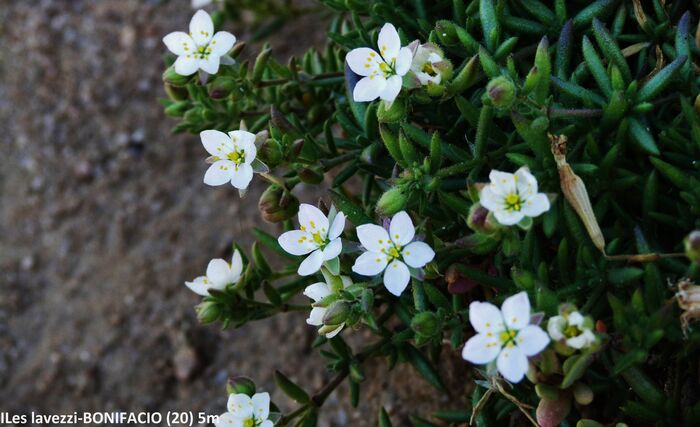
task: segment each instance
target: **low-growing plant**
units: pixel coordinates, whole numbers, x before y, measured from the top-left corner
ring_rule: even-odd
[[[232,262],[215,258],[202,276],[186,284],[204,298],[196,309],[201,322],[235,327],[294,310],[308,313],[308,323],[319,330],[314,343],[334,376],[322,389],[311,393],[280,372],[275,372],[278,387],[298,403],[298,409],[282,413],[249,379],[235,378],[229,384],[229,411],[218,425],[313,425],[328,395],[345,380],[356,406],[364,379],[363,362],[380,357],[388,360],[387,369],[408,362],[440,394],[446,392],[438,367],[451,353],[481,367],[463,381],[473,383],[471,395],[454,395],[450,410],[436,408],[432,414],[408,414],[414,427],[469,424],[478,426],[527,425],[585,427],[615,425],[700,426],[700,331],[693,331],[692,321],[700,317],[700,101],[698,3],[684,1],[322,0],[330,16],[327,45],[281,63],[265,43],[253,62],[245,59],[244,44],[225,31],[216,32],[209,14],[198,10],[188,32],[170,33],[163,41],[177,59],[168,56],[165,114],[178,119],[175,131],[199,134],[210,164],[203,182],[242,197],[252,180],[268,183],[258,205],[265,221],[281,224],[278,236],[251,229],[257,242],[249,250],[235,246]],[[217,2],[223,8],[214,14],[217,30],[237,15],[236,1]],[[301,184],[326,191],[320,201],[309,200]],[[382,409],[376,422],[383,427],[391,425],[390,415]]]

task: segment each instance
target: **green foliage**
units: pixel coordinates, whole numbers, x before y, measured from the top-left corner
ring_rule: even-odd
[[[699,278],[700,268],[684,256],[649,257],[631,264],[625,254],[684,253],[683,239],[700,225],[700,134],[697,23],[700,14],[694,2],[483,0],[321,0],[332,14],[327,46],[281,63],[268,44],[249,59],[240,44],[230,53],[237,61],[205,81],[164,72],[166,115],[177,118],[176,132],[237,129],[242,119],[252,133],[267,130],[265,156],[272,171],[263,177],[271,184],[259,204],[264,218],[288,226],[305,194],[294,190],[301,182],[319,185],[327,191],[326,198],[354,224],[376,223],[402,209],[411,213],[419,232],[437,252],[436,259],[399,299],[387,293],[378,279],[342,293],[344,320],[377,335],[365,348],[352,349],[339,337],[316,340],[332,371],[349,381],[353,405],[360,397],[361,363],[374,356],[384,356],[390,364],[408,362],[440,394],[447,390],[439,368],[444,357],[472,334],[467,307],[472,300],[502,301],[503,297],[525,289],[535,310],[554,316],[560,303],[572,303],[596,320],[601,346],[582,352],[544,351],[527,380],[507,392],[489,382],[432,414],[415,414],[410,421],[414,426],[455,425],[467,421],[474,407],[476,425],[502,425],[536,416],[540,425],[634,425],[691,426],[700,424],[698,369],[700,332],[683,333],[672,284],[682,277]],[[309,310],[309,306],[288,303],[316,279],[294,275],[300,258],[287,256],[271,235],[255,230],[256,244],[240,282],[206,298],[197,310],[202,321],[236,326],[284,312]],[[416,39],[437,45],[454,66],[454,75],[434,86],[404,87],[392,107],[380,102],[356,103],[351,94],[357,78],[344,64],[345,53],[354,48],[375,45],[377,31],[387,21],[397,26],[404,46]],[[494,226],[479,204],[476,183],[487,181],[490,170],[513,171],[522,165],[530,168],[542,191],[552,195],[552,209],[523,228]],[[606,242],[606,255],[595,248],[581,218],[562,192],[559,170],[550,150],[550,134],[568,138],[567,160],[584,184]],[[278,386],[303,407],[283,417],[281,422],[315,423],[317,408],[333,388],[325,388],[312,396],[277,371]],[[265,259],[275,252],[290,264],[275,271]],[[343,252],[337,270],[350,275],[351,254]],[[391,426],[389,414],[381,409],[378,425]],[[268,301],[256,301],[259,288]],[[344,239],[356,240],[353,232],[346,232]]]

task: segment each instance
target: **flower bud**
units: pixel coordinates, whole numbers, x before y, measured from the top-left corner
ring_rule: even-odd
[[[263,193],[259,201],[258,206],[264,220],[275,223],[283,221],[291,218],[298,212],[299,206],[299,201],[295,196],[284,189],[276,185],[270,185]]]
[[[486,96],[490,101],[494,107],[502,109],[508,109],[513,103],[515,99],[515,86],[511,80],[504,76],[500,76],[491,80],[486,87]]]
[[[390,216],[404,209],[408,201],[408,196],[403,188],[399,186],[397,186],[390,189],[383,194],[382,195],[377,203],[376,210],[380,216]]]
[[[685,253],[688,258],[692,261],[696,263],[700,263],[700,231],[695,230],[686,237],[684,241]]]
[[[420,312],[415,315],[411,321],[411,329],[419,335],[425,337],[431,337],[437,334],[440,330],[440,322],[436,315],[432,312],[427,311],[425,312]]]
[[[189,95],[187,89],[181,86],[175,86],[168,83],[164,83],[164,89],[168,97],[169,98],[174,101],[182,101],[187,100]]]
[[[485,208],[479,203],[476,203],[471,206],[467,220],[467,225],[475,232],[486,234],[492,234],[501,228],[500,224],[494,218],[490,211]]]
[[[386,102],[381,102],[377,110],[377,118],[380,123],[396,123],[402,121],[406,116],[406,106],[404,102],[400,100],[396,100],[388,106]]]
[[[173,65],[163,72],[162,78],[163,82],[175,86],[183,86],[189,82],[192,76],[185,76],[178,74],[175,70]]]
[[[215,80],[208,85],[209,96],[214,99],[221,99],[226,97],[232,93],[236,87],[236,82],[234,78],[229,76],[218,76]]]
[[[350,313],[350,306],[347,302],[342,300],[339,300],[334,302],[329,306],[324,315],[322,320],[324,325],[328,326],[332,326],[334,328],[346,321]]]
[[[592,402],[594,398],[594,394],[591,388],[585,384],[581,382],[577,382],[574,387],[573,390],[574,397],[577,403],[581,405],[588,405]]]
[[[266,139],[261,145],[257,152],[257,157],[271,168],[273,168],[280,164],[283,156],[281,146],[276,139]]]
[[[230,378],[227,383],[227,390],[228,394],[245,394],[251,396],[255,394],[256,388],[254,381],[247,377],[240,377]]]
[[[212,301],[206,301],[197,305],[195,308],[198,320],[202,324],[209,324],[214,322],[219,319],[221,313],[217,303]]]

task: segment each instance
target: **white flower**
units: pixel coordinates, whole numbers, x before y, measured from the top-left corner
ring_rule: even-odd
[[[303,294],[317,303],[332,294],[333,292],[332,286],[325,282],[318,282],[306,287]],[[323,319],[329,307],[313,306],[306,323],[315,326],[324,327]],[[337,335],[342,330],[345,325],[344,321],[334,329],[325,333],[320,333],[329,339]],[[352,280],[347,276],[340,276],[343,288],[346,288],[352,284]]]
[[[255,144],[256,136],[249,132],[241,130],[232,131],[227,134],[216,130],[206,130],[200,133],[201,141],[208,153],[212,155],[211,159],[213,163],[206,172],[204,178],[204,183],[211,186],[217,186],[229,182],[240,190],[245,190],[252,179],[254,170],[252,164],[256,157],[257,151]]]
[[[238,250],[235,250],[230,264],[222,259],[212,259],[208,264],[205,276],[200,276],[190,282],[185,282],[186,286],[194,292],[202,296],[209,296],[209,289],[223,290],[228,285],[239,281],[243,267],[242,258]]]
[[[403,76],[407,73],[411,65],[412,53],[408,47],[401,47],[401,42],[395,27],[387,22],[380,31],[378,38],[379,52],[367,47],[353,49],[347,54],[346,59],[348,65],[353,72],[364,77],[357,82],[353,92],[353,97],[356,102],[366,102],[380,98],[390,103],[394,101],[401,89]]]
[[[324,262],[336,258],[342,250],[342,242],[340,237],[345,226],[345,215],[340,211],[332,218],[328,218],[317,208],[308,204],[301,204],[299,210],[299,216],[300,229],[286,232],[279,236],[278,242],[285,251],[293,255],[300,256],[310,254],[300,265],[298,269],[298,275],[306,276],[316,273]]]
[[[441,51],[437,47],[432,44],[424,44],[418,46],[411,65],[411,70],[417,77],[421,85],[428,85],[429,83],[440,84],[442,79],[442,73],[440,68],[446,63]]]
[[[552,340],[565,342],[567,346],[579,350],[597,343],[597,339],[595,335],[592,331],[593,327],[593,322],[588,320],[577,311],[552,317],[548,320],[547,330]]]
[[[409,283],[411,274],[408,267],[421,268],[431,261],[435,254],[428,244],[420,241],[413,241],[415,230],[410,217],[404,210],[394,215],[390,223],[389,232],[384,228],[374,224],[365,224],[357,227],[357,235],[362,245],[367,251],[357,258],[352,268],[353,272],[366,276],[375,276],[384,271],[383,280],[385,286],[393,295],[400,296]]]
[[[251,397],[245,394],[230,394],[227,406],[228,412],[220,415],[215,427],[273,427],[273,422],[268,419],[269,414],[270,398],[268,392],[257,393]]]
[[[469,315],[470,321],[477,334],[468,340],[462,352],[462,357],[469,362],[476,364],[486,364],[496,359],[497,368],[506,380],[515,383],[521,381],[529,366],[527,357],[540,353],[548,344],[550,340],[546,333],[538,326],[530,324],[530,303],[526,293],[522,292],[506,299],[500,310],[492,304],[481,302],[471,302],[469,309]]]
[[[168,49],[178,57],[174,64],[175,71],[179,74],[187,76],[193,74],[200,68],[210,74],[216,74],[219,68],[220,60],[233,46],[236,40],[234,35],[225,31],[220,31],[214,34],[213,23],[209,14],[203,10],[198,10],[191,19],[189,27],[189,34],[179,31],[167,35],[162,39]]]
[[[489,176],[491,182],[483,188],[480,194],[480,204],[493,213],[498,222],[504,225],[510,225],[517,224],[526,217],[536,217],[550,209],[550,201],[544,193],[538,193],[538,182],[526,167],[522,167],[514,174],[492,170]]]

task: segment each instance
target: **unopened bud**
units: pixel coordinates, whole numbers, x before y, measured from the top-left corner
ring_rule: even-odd
[[[283,156],[282,153],[281,146],[277,140],[273,139],[266,139],[261,145],[257,152],[257,157],[271,168],[273,168],[280,164]]]
[[[593,391],[590,387],[585,384],[581,382],[577,382],[574,387],[573,390],[574,397],[577,403],[581,405],[588,405],[594,400],[594,395]]]
[[[688,258],[692,261],[696,263],[700,263],[700,231],[695,230],[686,237],[684,241],[685,253]]]
[[[431,312],[428,311],[424,312],[420,312],[415,315],[411,321],[411,328],[415,333],[424,337],[431,337],[435,335],[439,332],[440,328],[440,322],[436,315]]]
[[[226,97],[232,93],[236,87],[236,82],[234,78],[229,76],[218,76],[214,81],[209,84],[209,96],[214,99],[221,99]]]
[[[513,103],[515,99],[515,86],[511,80],[504,76],[500,76],[491,80],[486,87],[486,95],[495,108],[505,109],[509,108]]]
[[[408,196],[403,188],[399,186],[390,189],[382,195],[377,203],[376,210],[380,216],[390,216],[402,210],[406,207],[408,200]]]
[[[346,321],[350,313],[350,305],[346,301],[340,300],[334,302],[329,306],[324,315],[322,321],[324,325],[336,327]]]
[[[402,121],[406,116],[406,106],[404,102],[400,100],[396,100],[389,105],[384,101],[380,103],[377,112],[377,118],[380,123],[396,123]]]
[[[291,218],[298,213],[299,205],[299,201],[295,196],[284,189],[276,185],[272,185],[263,192],[259,201],[258,206],[264,220],[275,223],[283,221]]]
[[[254,381],[247,377],[241,377],[230,378],[227,383],[227,390],[228,394],[245,394],[251,396],[255,394],[256,388]]]
[[[168,83],[164,83],[164,89],[168,97],[169,98],[174,101],[182,101],[187,100],[189,95],[187,89],[181,86],[175,86]]]
[[[499,224],[488,209],[484,208],[480,203],[476,203],[471,206],[467,220],[467,225],[475,232],[486,234],[492,234],[502,227]]]
[[[210,301],[206,301],[197,305],[195,308],[198,320],[202,324],[209,324],[214,322],[218,320],[221,313],[217,303]]]

